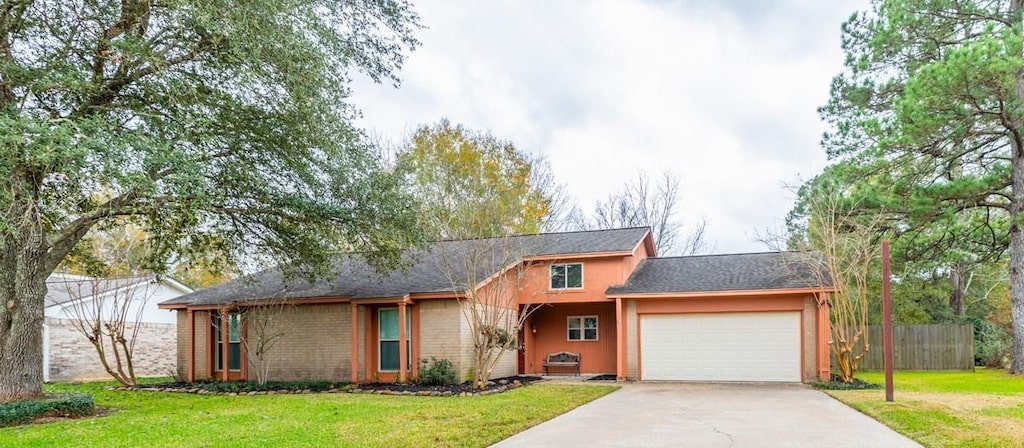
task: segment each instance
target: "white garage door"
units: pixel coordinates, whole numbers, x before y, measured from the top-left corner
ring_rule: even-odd
[[[801,382],[800,312],[758,312],[743,313],[641,315],[641,377],[645,380]]]

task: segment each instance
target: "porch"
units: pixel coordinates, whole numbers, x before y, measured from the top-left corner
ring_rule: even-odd
[[[617,375],[617,339],[619,335],[615,301],[604,300],[598,302],[545,304],[532,311],[526,321],[521,333],[522,344],[518,354],[518,373],[523,374],[545,375],[544,362],[547,354],[559,352],[572,352],[580,355],[579,373],[584,377],[600,375]],[[564,369],[552,368],[548,375],[575,375],[575,369]]]

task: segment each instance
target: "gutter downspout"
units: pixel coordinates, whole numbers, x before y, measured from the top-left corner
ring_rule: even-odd
[[[50,383],[50,358],[49,327],[45,322],[42,327],[42,334],[43,356],[42,361],[43,379],[44,383]]]

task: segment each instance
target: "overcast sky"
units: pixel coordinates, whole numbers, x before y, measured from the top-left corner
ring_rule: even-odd
[[[784,186],[817,174],[827,163],[818,143],[824,127],[815,110],[827,100],[830,80],[841,68],[840,25],[853,11],[866,8],[866,1],[787,0],[681,1],[541,1],[413,0],[426,28],[417,34],[423,44],[407,59],[400,88],[358,80],[351,100],[363,111],[361,126],[382,138],[398,140],[420,124],[437,122],[442,117],[514,142],[519,148],[548,156],[555,174],[585,211],[642,169],[654,174],[667,169],[679,174],[682,181],[682,216],[690,220],[708,218],[708,237],[717,253],[765,250],[754,238],[758,231],[780,228],[794,197]]]

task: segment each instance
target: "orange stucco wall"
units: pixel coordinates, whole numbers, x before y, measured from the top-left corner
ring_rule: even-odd
[[[630,260],[632,256],[615,256],[611,257],[555,260],[551,262],[537,263],[528,269],[521,289],[517,294],[517,300],[519,304],[601,302],[608,301],[605,292],[609,286],[623,284],[631,271]],[[562,263],[583,263],[583,287],[579,289],[564,289],[554,290],[550,289],[550,265]]]
[[[531,334],[526,338],[525,373],[543,373],[543,361],[547,354],[564,351],[579,353],[581,357],[580,373],[616,373],[616,326],[615,305],[613,301],[607,301],[603,303],[569,304],[560,304],[542,307],[531,315],[525,330]],[[567,331],[567,317],[572,316],[598,316],[598,341],[569,341]],[[570,372],[566,369],[557,369],[553,374]],[[536,327],[536,334],[531,330]]]

